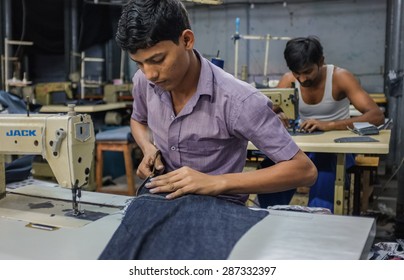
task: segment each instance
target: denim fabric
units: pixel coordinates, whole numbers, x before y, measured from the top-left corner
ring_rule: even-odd
[[[162,260],[167,259],[171,260],[180,259],[226,259],[234,246],[244,233],[259,221],[268,215],[268,211],[260,211],[252,210],[244,206],[210,196],[188,195],[172,200],[168,200],[161,195],[145,194],[134,198],[126,211],[124,218],[98,259],[157,259]]]
[[[2,91],[0,91],[0,105],[1,103],[3,108],[7,108],[7,113],[12,114],[22,114],[26,113],[26,105],[23,99],[19,97],[8,92]]]
[[[261,208],[267,208],[268,206],[283,205],[289,205],[291,200],[293,197],[296,191],[296,189],[290,189],[290,190],[278,192],[276,193],[262,194],[258,194],[257,196],[259,204]]]
[[[327,208],[334,212],[334,201],[335,185],[336,175],[337,155],[328,153],[308,153],[309,158],[311,159],[316,166],[318,170],[318,177],[315,183],[310,189],[308,205],[310,207],[318,207]],[[346,169],[348,169],[354,165],[355,161],[353,154],[346,154]],[[350,182],[348,174],[346,172],[345,185],[346,189],[349,186]]]

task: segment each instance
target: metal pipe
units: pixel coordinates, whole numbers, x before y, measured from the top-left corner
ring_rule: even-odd
[[[235,51],[234,68],[234,77],[237,78],[238,76],[238,64],[239,42],[240,38],[239,33],[240,22],[240,18],[236,18],[236,32],[234,36]]]
[[[5,55],[4,59],[5,63],[5,90],[8,91],[9,89],[9,84],[8,80],[9,72],[9,64],[8,62],[14,57],[9,57],[9,45],[22,45],[29,46],[33,45],[33,42],[27,41],[22,41],[8,40],[8,38],[5,38],[4,42],[5,46],[4,45],[5,51]]]
[[[5,87],[5,91],[8,92],[9,88],[8,82],[9,64],[9,55],[8,44],[8,40],[6,37],[4,40],[4,48],[5,52],[4,59],[4,66],[5,64],[4,71],[4,75]]]
[[[3,57],[4,52],[4,48],[3,44],[0,43],[0,55],[1,59],[0,60],[1,67],[0,74],[1,72],[0,84],[0,88],[4,89],[4,55]],[[5,26],[4,20],[5,16],[4,11],[4,2],[2,1],[0,1],[0,37],[2,41],[4,37],[5,39],[4,33],[3,26]]]
[[[385,69],[385,89],[388,100],[389,108],[389,117],[393,119],[394,126],[392,132],[390,146],[390,154],[389,159],[396,167],[401,169],[397,170],[397,192],[396,213],[395,236],[398,238],[404,238],[404,168],[401,164],[404,158],[404,110],[400,110],[404,105],[404,94],[403,75],[404,73],[402,65],[404,61],[404,53],[400,48],[403,44],[404,36],[403,21],[404,8],[402,0],[390,0],[387,2],[386,27],[386,44]],[[392,86],[393,75],[397,76],[399,86]]]
[[[78,46],[78,13],[77,8],[78,10],[77,0],[70,0],[71,2],[70,18],[71,24],[71,52],[69,55],[71,63],[70,64],[70,73],[74,73],[77,72],[78,68],[77,62]]]
[[[114,67],[113,60],[114,62],[113,55],[113,51],[112,40],[109,40],[109,41],[105,43],[104,49],[105,55],[105,80],[108,81],[112,81],[114,78]]]
[[[268,67],[269,49],[269,44],[271,37],[269,34],[267,34],[266,39],[265,55],[264,64],[264,75],[263,73],[264,85],[266,86],[268,85],[268,81],[267,77],[268,73]]]
[[[65,74],[65,78],[67,81],[70,73],[70,65],[71,61],[70,57],[71,49],[71,16],[70,18],[71,10],[71,4],[70,6],[71,1],[67,0],[65,0],[64,3],[64,48]]]
[[[85,51],[81,52],[81,76],[80,83],[81,89],[80,96],[81,94],[81,99],[84,99],[85,97],[85,64]]]
[[[265,35],[267,36],[253,35],[238,35],[238,38],[247,40],[247,42],[250,40],[264,40],[266,41],[265,54],[264,62],[263,79],[263,84],[268,87],[268,78],[269,58],[269,46],[270,40],[288,40],[292,39],[291,37],[279,36],[272,36],[269,34]],[[237,74],[238,54],[238,42],[235,43],[237,43],[236,48],[236,54],[235,63],[235,76],[237,79]]]
[[[234,77],[237,78],[238,76],[238,61],[239,45],[239,40],[236,40],[235,43],[235,53],[234,70]]]
[[[3,13],[4,19],[4,38],[12,38],[12,28],[11,11],[12,13],[11,6],[11,0],[4,0],[4,9]],[[8,90],[7,81],[8,77],[8,73],[10,70],[10,66],[8,60],[8,58],[10,55],[8,48],[6,46],[6,42],[4,42],[4,79],[4,88],[7,92]]]
[[[11,16],[12,12],[11,5],[11,0],[4,0],[4,21],[5,27],[4,31],[5,33],[5,37],[12,38],[12,23]]]
[[[399,8],[401,0],[387,0],[386,19],[386,43],[385,60],[384,87],[387,99],[388,99],[388,113],[390,118],[397,120],[398,109],[397,106],[397,98],[395,97],[397,93],[391,86],[390,73],[397,73],[399,68],[400,46],[399,44],[400,40],[400,28],[399,23],[401,20],[401,11]],[[390,168],[398,165],[398,157],[396,153],[391,153],[387,159],[387,166]],[[392,150],[396,150],[396,137],[397,139],[396,129],[393,129],[392,132],[390,146]]]
[[[251,55],[250,46],[250,41],[247,41],[246,47],[247,51],[246,61],[246,65],[241,65],[240,75],[240,79],[241,79],[247,82],[248,82],[248,71],[246,71],[246,67],[248,70],[248,68],[250,64],[250,53]],[[251,25],[251,16],[250,11],[251,13],[251,9],[250,7],[246,7],[246,19],[247,27],[246,29],[248,34],[250,33]],[[243,75],[246,76],[245,79],[243,79]]]

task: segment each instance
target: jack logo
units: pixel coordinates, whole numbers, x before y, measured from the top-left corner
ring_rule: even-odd
[[[36,136],[36,130],[11,130],[7,132],[6,131],[6,136]]]

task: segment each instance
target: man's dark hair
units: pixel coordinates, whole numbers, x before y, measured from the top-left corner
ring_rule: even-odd
[[[322,46],[317,37],[313,36],[309,36],[307,37],[300,37],[292,39],[287,42],[286,47],[284,51],[284,57],[286,61],[288,68],[293,72],[298,73],[299,71],[312,64],[319,64],[323,57],[323,50]]]
[[[191,29],[187,12],[183,4],[178,0],[130,0],[123,8],[120,20],[119,21],[116,36],[116,41],[122,49],[131,53],[136,53],[137,50],[152,47],[161,41],[168,40],[172,41],[178,45],[179,38],[184,30]]]

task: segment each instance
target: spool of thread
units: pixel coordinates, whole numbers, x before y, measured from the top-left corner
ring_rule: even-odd
[[[219,67],[223,69],[224,65],[224,60],[221,59],[217,57],[216,58],[212,58],[211,61],[212,63]]]
[[[223,69],[224,65],[224,60],[220,59],[219,54],[220,54],[220,50],[218,50],[217,53],[216,57],[211,59],[211,62],[217,66]]]
[[[106,113],[105,118],[104,120],[105,124],[110,125],[120,125],[122,121],[122,117],[120,113],[116,112],[115,112],[110,111]]]

